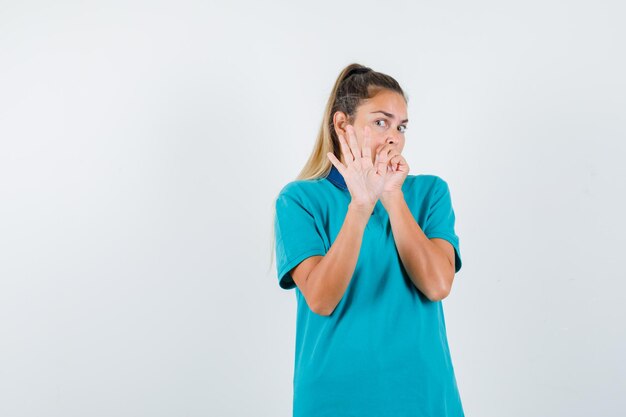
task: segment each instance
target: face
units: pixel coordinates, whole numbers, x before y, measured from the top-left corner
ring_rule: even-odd
[[[387,143],[399,153],[403,150],[405,142],[405,130],[408,124],[407,109],[406,103],[401,94],[390,90],[382,90],[370,99],[366,100],[358,107],[352,124],[355,128],[358,145],[361,150],[364,142],[363,128],[369,125],[371,138],[370,143],[372,162],[374,162],[377,150]],[[349,143],[349,137],[345,127],[349,124],[347,116],[342,112],[336,112],[333,118],[336,133],[342,135]],[[341,162],[345,163],[343,155],[341,155]]]

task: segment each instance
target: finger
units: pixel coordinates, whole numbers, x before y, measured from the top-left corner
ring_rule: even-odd
[[[374,163],[374,166],[375,172],[380,173],[378,172],[379,160],[379,154],[380,153],[376,152]]]
[[[390,164],[392,160],[395,157],[400,155],[399,151],[391,144],[386,144],[381,148],[380,152],[383,152],[387,154],[387,157]]]
[[[344,175],[344,171],[345,167],[336,157],[332,152],[328,152],[327,155],[328,158],[341,174]]]
[[[400,154],[394,149],[393,149],[388,153],[388,157],[389,163],[394,163],[396,160],[399,155],[400,157]]]
[[[371,161],[371,151],[370,147],[371,139],[370,133],[369,126],[365,126],[363,130],[364,143],[363,144],[362,154],[363,158],[367,158],[368,161]]]
[[[377,153],[376,162],[376,171],[382,174],[387,172],[386,166],[387,168],[388,162],[388,156],[387,152],[384,147]]]
[[[381,154],[382,155],[383,153],[387,155],[388,160],[390,159],[392,155],[391,152],[393,149],[390,144],[382,143],[384,144],[379,145],[379,146],[376,150],[376,152]]]
[[[401,154],[397,153],[396,153],[389,159],[389,163],[393,170],[396,171],[398,170],[400,166],[404,161],[404,159]]]
[[[361,158],[361,154],[360,149],[359,149],[355,131],[353,126],[352,125],[348,125],[346,129],[348,133],[349,137],[349,144],[355,159],[359,159]]]
[[[380,154],[381,154],[383,150],[383,149],[388,145],[384,143],[380,145],[375,149],[375,162],[378,159],[379,155]]]
[[[355,159],[348,145],[345,140],[344,136],[340,133],[338,136],[340,144],[342,155],[347,164],[351,162]]]
[[[382,164],[382,160],[379,160],[380,156],[385,155],[388,164],[392,157],[398,153],[396,149],[394,148],[392,144],[388,143],[383,143],[376,148],[376,158],[374,163],[375,167],[378,164]],[[377,169],[378,172],[386,172],[389,170],[380,166]],[[383,169],[383,171],[380,170]]]

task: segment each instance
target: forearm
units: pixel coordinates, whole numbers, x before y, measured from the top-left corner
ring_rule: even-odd
[[[360,251],[364,231],[373,209],[358,207],[350,204],[342,226],[335,240],[321,261],[314,267],[309,276],[309,280],[312,284],[311,290],[317,305],[315,309],[325,315],[330,315],[345,293],[355,269]]]
[[[384,198],[383,204],[388,213],[395,243],[403,265],[414,285],[430,300],[435,301],[444,298],[447,291],[448,281],[446,277],[449,272],[450,264],[446,256],[424,233],[416,221],[407,205],[402,193],[398,193]]]

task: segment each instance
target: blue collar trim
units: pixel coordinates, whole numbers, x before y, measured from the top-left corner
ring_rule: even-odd
[[[332,183],[339,188],[345,190],[347,190],[347,186],[343,177],[341,174],[333,164],[329,173],[326,178]]]

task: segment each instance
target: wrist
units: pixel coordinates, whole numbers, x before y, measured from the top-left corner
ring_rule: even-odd
[[[365,203],[360,203],[350,202],[348,206],[348,211],[356,214],[368,220],[374,210],[375,204]]]
[[[394,203],[400,202],[404,200],[404,195],[402,191],[403,190],[393,190],[395,191],[391,191],[382,193],[380,199],[382,204],[386,206],[387,205],[396,204]]]

